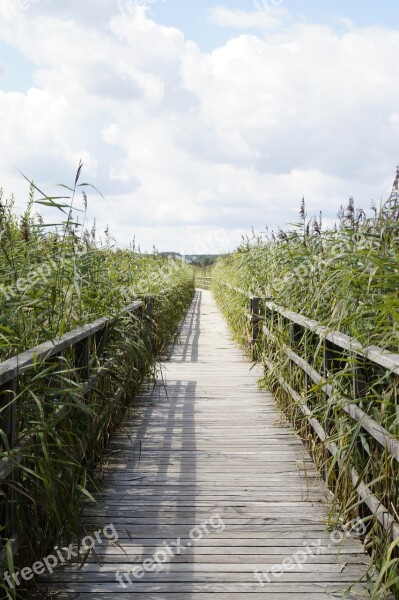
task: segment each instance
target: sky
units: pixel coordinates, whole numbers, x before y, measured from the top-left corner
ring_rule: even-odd
[[[325,224],[333,223],[340,206],[353,196],[357,205],[367,209],[372,203],[379,204],[389,193],[399,159],[399,4],[391,0],[228,0],[88,0],[0,0],[0,185],[8,197],[14,192],[17,210],[23,211],[29,195],[21,171],[49,194],[59,193],[55,184],[72,184],[80,159],[84,162],[83,178],[104,194],[89,193],[89,221],[95,219],[100,237],[108,226],[119,246],[128,246],[134,238],[142,250],[177,251],[183,254],[218,253],[234,249],[253,228],[258,233],[297,222],[301,199],[304,195],[309,217],[322,211]],[[54,214],[44,209],[45,218],[52,222]]]

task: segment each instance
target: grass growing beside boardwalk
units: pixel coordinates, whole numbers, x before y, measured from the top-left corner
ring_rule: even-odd
[[[3,360],[37,344],[61,335],[70,330],[105,315],[117,315],[122,307],[131,302],[136,296],[157,294],[179,281],[192,281],[191,272],[179,261],[156,255],[146,255],[128,250],[119,250],[112,247],[110,242],[101,245],[97,243],[95,231],[82,230],[75,222],[73,214],[68,220],[49,230],[35,211],[35,205],[31,202],[22,220],[18,219],[13,212],[13,201],[2,198],[0,191],[0,357]]]
[[[352,201],[341,211],[338,226],[325,232],[319,219],[307,219],[305,205],[301,207],[299,223],[288,232],[281,232],[245,244],[234,253],[221,258],[213,270],[213,287],[216,298],[238,341],[246,345],[249,336],[248,309],[249,299],[223,284],[227,283],[259,296],[271,299],[277,304],[360,340],[365,345],[374,345],[398,353],[399,343],[399,228],[398,175],[390,200],[368,217],[362,210],[356,210]],[[361,478],[382,501],[392,515],[399,521],[399,492],[397,482],[397,462],[344,412],[342,405],[353,401],[353,359],[343,360],[337,372],[331,375],[329,380],[337,390],[337,397],[327,400],[319,386],[305,386],[303,375],[299,369],[293,369],[282,347],[293,344],[288,325],[283,319],[276,319],[273,328],[275,340],[259,343],[260,359],[265,365],[264,385],[273,390],[281,409],[291,420],[304,439],[336,495],[336,508],[339,519],[350,520],[359,512],[369,525],[366,544],[382,574],[376,583],[370,583],[370,597],[380,600],[390,591],[399,599],[399,584],[398,539],[394,542],[359,504],[358,496],[351,483],[351,466],[355,467]],[[368,366],[365,396],[354,401],[399,440],[398,383],[396,375]],[[335,458],[327,458],[323,446],[312,436],[299,408],[279,385],[279,377],[284,377],[310,406],[313,414],[327,431],[328,439],[338,446],[339,452]],[[313,345],[314,367],[322,371],[323,347],[314,339],[307,342]]]
[[[57,338],[79,326],[90,323],[101,317],[111,317],[115,320],[108,333],[107,349],[101,360],[92,352],[91,373],[102,373],[100,380],[86,394],[79,384],[71,352],[67,351],[57,360],[33,368],[19,378],[16,399],[18,445],[23,444],[23,450],[11,452],[0,421],[0,458],[11,457],[14,462],[14,473],[0,484],[0,510],[2,517],[0,527],[3,549],[6,544],[6,506],[15,508],[22,547],[14,559],[8,551],[8,570],[12,572],[14,564],[25,567],[47,555],[56,542],[67,544],[77,536],[81,502],[93,485],[93,468],[110,436],[143,380],[154,376],[155,353],[163,351],[170,342],[194,292],[193,271],[177,260],[114,248],[108,231],[102,244],[97,242],[95,228],[87,229],[85,213],[87,207],[86,184],[79,186],[80,168],[74,184],[67,189],[65,198],[46,197],[32,184],[27,210],[21,218],[14,215],[13,200],[0,195],[0,360],[5,360],[40,343]],[[137,316],[123,315],[120,309],[143,296],[156,296],[152,338],[145,323]],[[0,579],[0,597],[26,598],[27,592],[11,591]],[[53,210],[56,216],[48,226],[37,212],[43,205]]]

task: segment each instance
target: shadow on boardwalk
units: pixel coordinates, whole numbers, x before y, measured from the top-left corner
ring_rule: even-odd
[[[232,341],[227,328],[209,292],[197,292],[176,344],[163,366],[163,377],[150,393],[139,398],[140,414],[128,416],[122,428],[110,444],[104,480],[96,497],[97,504],[87,504],[82,517],[82,527],[87,533],[113,523],[119,537],[118,544],[98,544],[81,569],[62,568],[42,582],[42,592],[59,593],[58,598],[78,598],[82,600],[125,600],[129,598],[148,600],[232,600],[269,598],[281,600],[341,598],[345,589],[354,584],[348,598],[369,597],[360,583],[368,562],[359,541],[350,537],[341,545],[332,544],[326,525],[328,510],[328,494],[302,444],[289,428],[278,425],[273,397],[258,390],[256,375],[241,351]],[[116,573],[127,572],[165,551],[170,555],[159,570],[148,572],[140,571],[140,577],[122,577],[122,585],[116,579]],[[292,560],[311,544],[321,544],[322,552],[301,562]],[[272,567],[292,559],[291,568],[274,576],[271,572]],[[178,554],[176,544],[185,546]]]

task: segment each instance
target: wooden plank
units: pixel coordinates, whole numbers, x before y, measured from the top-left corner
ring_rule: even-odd
[[[126,598],[131,597],[135,600],[243,600],[243,596],[241,592],[229,592],[225,593],[221,592],[216,593],[198,592],[194,594],[190,592],[144,592],[136,591],[134,587],[133,590],[129,589],[128,593],[120,591],[106,592],[97,592],[95,595],[95,600],[126,600]],[[268,600],[298,600],[300,592],[292,592],[280,589],[267,590],[267,595]],[[336,599],[343,595],[326,596],[325,592],[306,590],[306,599],[313,600],[330,600],[335,597]],[[64,592],[62,591],[55,596],[57,600],[76,600],[77,597],[75,592]],[[265,596],[265,592],[261,590],[257,592],[251,592],[250,600],[264,600]],[[79,600],[94,600],[93,594],[85,592],[80,592],[78,596]],[[345,597],[348,600],[360,600],[355,590],[353,594],[349,592]],[[37,595],[31,596],[33,600],[43,600],[43,591]]]
[[[267,593],[285,593],[290,592],[296,594],[296,600],[302,595],[306,596],[312,593],[324,593],[323,600],[331,599],[331,595],[336,598],[342,598],[344,592],[348,586],[344,583],[325,583],[317,581],[317,573],[314,573],[314,582],[299,582],[291,583],[287,582],[269,583],[265,589],[261,587],[258,582],[246,583],[229,582],[223,583],[183,583],[175,582],[143,583],[135,580],[133,587],[127,586],[125,590],[121,590],[121,586],[116,582],[109,583],[95,582],[88,582],[84,585],[78,585],[72,581],[64,588],[70,593],[79,594],[79,600],[85,592],[92,594],[92,600],[98,600],[100,595],[104,593],[112,594],[112,600],[124,594],[125,598],[129,595],[140,593],[159,593],[163,599],[166,592],[175,594],[191,592],[192,594],[203,593],[230,593],[239,594],[238,599],[243,600],[246,594],[262,591],[263,595]],[[353,584],[353,596],[345,596],[345,598],[370,598],[364,586]],[[50,588],[56,588],[56,584]]]

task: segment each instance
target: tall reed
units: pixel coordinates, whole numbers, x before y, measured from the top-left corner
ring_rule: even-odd
[[[280,231],[248,240],[235,252],[220,259],[212,272],[214,293],[238,341],[246,345],[250,332],[247,318],[248,297],[225,286],[225,282],[261,297],[269,298],[279,305],[317,321],[332,330],[337,330],[358,339],[363,345],[375,345],[397,353],[399,345],[399,176],[398,172],[390,199],[368,216],[362,209],[356,209],[352,199],[341,209],[336,227],[328,230],[323,229],[321,217],[308,219],[304,200],[301,205],[300,221],[288,231]],[[369,588],[371,597],[381,600],[390,590],[399,598],[399,584],[398,539],[392,546],[390,538],[361,506],[350,479],[350,466],[354,465],[363,480],[399,520],[399,497],[396,461],[341,409],[344,403],[356,402],[395,437],[399,439],[398,381],[396,376],[367,364],[360,365],[366,374],[364,397],[354,399],[353,378],[354,360],[349,357],[341,361],[340,368],[330,377],[338,396],[327,403],[321,387],[306,385],[301,369],[294,369],[283,350],[284,345],[292,345],[289,328],[282,318],[272,324],[274,340],[260,340],[259,359],[265,363],[264,385],[272,389],[282,410],[295,424],[335,493],[335,519],[349,519],[360,513],[368,524],[368,533],[365,542],[381,572],[381,578]],[[325,427],[329,440],[337,444],[339,451],[337,458],[326,458],[324,447],[309,432],[309,427],[300,410],[278,383],[281,376],[289,381],[311,408],[313,414]],[[307,347],[311,347],[314,366],[323,372],[323,348],[316,336],[308,336]],[[297,342],[304,347],[304,338]]]
[[[67,195],[55,198],[44,194],[31,181],[28,205],[22,217],[15,216],[13,198],[6,198],[0,190],[0,310],[0,359],[4,360],[45,341],[54,339],[75,328],[104,316],[113,318],[114,325],[110,328],[106,353],[100,358],[93,347],[91,363],[92,374],[100,374],[99,383],[87,390],[82,389],[71,352],[67,351],[56,360],[37,365],[19,378],[15,401],[17,414],[17,450],[10,449],[0,421],[0,461],[4,456],[14,461],[14,474],[0,484],[0,514],[5,515],[4,507],[12,502],[15,507],[21,546],[16,556],[8,552],[8,570],[13,571],[13,564],[24,566],[46,555],[55,543],[72,541],[78,537],[78,520],[81,502],[96,486],[94,466],[126,409],[132,402],[143,381],[155,377],[155,356],[166,348],[193,296],[194,282],[192,271],[179,261],[113,247],[108,228],[103,242],[98,242],[95,227],[87,229],[86,218],[88,184],[80,184],[81,164],[72,186],[61,188]],[[138,317],[124,316],[120,310],[135,299],[146,295],[157,297],[151,338],[147,325]],[[47,225],[36,210],[44,205],[60,216]],[[11,591],[4,583],[0,588],[6,598],[26,598],[27,592]],[[0,524],[0,542],[7,548],[6,523]]]

